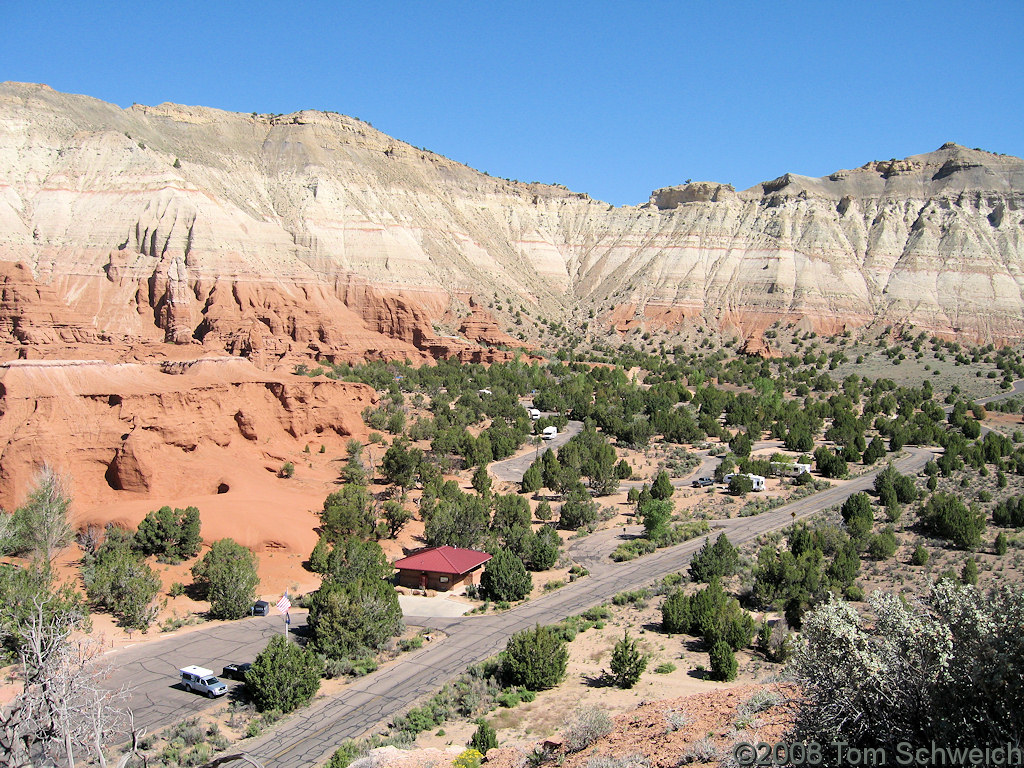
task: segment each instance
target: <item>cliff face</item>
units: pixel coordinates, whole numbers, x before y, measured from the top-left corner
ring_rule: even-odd
[[[245,360],[222,358],[143,364],[111,364],[98,361],[15,361],[0,365],[0,507],[11,509],[21,502],[39,466],[49,464],[72,481],[76,503],[86,508],[125,498],[119,491],[139,494],[139,498],[165,499],[198,494],[215,495],[230,492],[242,467],[269,462],[270,471],[281,467],[278,451],[297,452],[304,443],[329,443],[338,451],[350,435],[364,440],[366,431],[359,413],[377,399],[372,389],[365,385],[264,373]]]
[[[551,318],[590,309],[607,325],[621,329],[698,322],[751,335],[778,320],[831,331],[881,318],[930,330],[998,340],[1024,336],[1024,160],[949,145],[922,156],[867,165],[817,180],[789,174],[744,191],[705,182],[656,191],[645,206],[614,208],[562,188],[498,180],[396,140],[353,118],[316,112],[270,117],[172,105],[120,107],[39,86],[0,84],[0,261],[27,263],[34,278],[98,331],[156,343],[197,344],[270,362],[310,356],[342,360],[370,356],[421,360],[449,354],[480,358],[483,348],[434,334],[432,324],[458,295],[513,297]],[[500,340],[500,329],[482,332],[477,318],[470,318],[465,335]]]

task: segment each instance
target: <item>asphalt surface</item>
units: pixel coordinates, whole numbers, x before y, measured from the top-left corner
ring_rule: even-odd
[[[548,450],[556,449],[564,445],[573,437],[582,432],[583,423],[578,421],[569,421],[563,431],[550,440],[543,440],[540,445],[511,458],[491,463],[488,467],[489,473],[497,480],[517,483],[521,482],[525,472],[536,459]]]
[[[400,658],[396,663],[349,684],[339,696],[321,698],[264,735],[239,745],[266,765],[297,768],[323,762],[346,739],[365,735],[433,692],[471,665],[500,651],[512,634],[539,624],[552,623],[604,602],[620,591],[640,588],[666,575],[681,570],[704,543],[701,537],[629,562],[613,563],[607,555],[622,541],[639,534],[640,526],[604,530],[574,542],[568,551],[573,560],[590,569],[590,576],[501,614],[450,618],[406,617],[407,624],[441,630],[448,636]],[[185,691],[178,686],[176,669],[191,663],[209,667],[218,673],[224,663],[252,660],[272,636],[284,630],[281,615],[233,622],[120,651],[109,655],[116,668],[110,683],[131,685],[136,724],[155,730],[212,706],[216,703]],[[755,516],[713,522],[713,532],[725,531],[736,546],[844,501],[850,494],[871,488],[878,470],[792,503]],[[917,473],[937,453],[927,448],[911,447],[893,464],[901,473]],[[494,468],[516,482],[536,456],[532,452],[491,465],[492,474],[503,480]],[[572,421],[568,429],[546,447],[562,445],[583,427]],[[1016,382],[1012,390],[977,402],[988,402],[1024,393],[1024,382]],[[293,614],[292,631],[301,630],[304,616]],[[705,463],[692,474],[705,471]],[[232,691],[240,684],[228,683]]]
[[[246,752],[268,765],[290,768],[317,764],[327,759],[344,739],[364,735],[430,694],[471,665],[500,651],[512,634],[536,625],[552,623],[601,603],[622,591],[640,588],[665,575],[681,570],[703,544],[703,537],[624,563],[613,563],[607,555],[621,541],[639,534],[640,526],[602,531],[575,542],[568,554],[591,571],[589,576],[502,614],[444,619],[424,619],[423,625],[442,630],[449,637],[426,646],[389,667],[350,684],[341,696],[316,702],[277,730],[245,745]],[[740,544],[843,501],[853,493],[871,488],[877,471],[761,515],[720,521],[715,527],[727,533],[733,544]],[[917,473],[934,454],[930,449],[913,448],[893,464],[903,473]]]

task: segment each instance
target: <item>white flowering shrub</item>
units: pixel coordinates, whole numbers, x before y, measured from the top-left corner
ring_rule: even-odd
[[[863,615],[842,600],[833,599],[805,616],[801,637],[787,672],[803,689],[795,727],[797,737],[824,743],[843,740],[853,746],[893,747],[900,741],[926,745],[935,740],[947,745],[974,746],[1020,743],[1024,732],[1024,593],[1019,586],[1006,586],[985,595],[972,587],[945,580],[934,586],[927,602],[876,592],[869,598],[870,612]]]

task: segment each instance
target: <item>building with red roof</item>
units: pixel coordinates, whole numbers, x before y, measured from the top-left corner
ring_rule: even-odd
[[[485,563],[491,559],[491,555],[476,550],[457,548],[445,545],[422,550],[399,560],[394,563],[394,567],[399,570],[399,585],[409,588],[447,591],[459,585],[475,583],[475,575]]]

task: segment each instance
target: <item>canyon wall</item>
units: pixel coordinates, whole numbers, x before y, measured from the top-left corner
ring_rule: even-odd
[[[22,502],[40,466],[49,465],[69,481],[78,512],[76,525],[94,519],[104,523],[111,518],[105,506],[134,498],[140,501],[222,496],[252,485],[253,470],[273,478],[287,456],[299,455],[304,445],[323,445],[339,455],[350,437],[365,441],[367,432],[359,413],[376,402],[376,393],[367,385],[262,372],[247,361],[227,356],[186,361],[122,364],[88,361],[17,360],[0,365],[0,507],[10,510]]]
[[[571,320],[593,311],[599,324],[622,331],[640,325],[655,329],[693,322],[751,337],[776,321],[830,332],[879,320],[967,338],[1002,340],[1024,336],[1024,160],[948,144],[928,154],[867,165],[818,179],[789,174],[743,191],[706,181],[656,191],[643,205],[614,207],[559,187],[496,179],[378,132],[365,122],[333,113],[306,111],[284,116],[250,115],[173,105],[119,107],[87,97],[61,94],[43,85],[0,84],[0,261],[26,264],[20,291],[38,291],[70,313],[50,322],[74,343],[89,343],[88,332],[125,345],[194,346],[251,357],[259,364],[302,359],[407,358],[415,362],[448,355],[487,359],[486,344],[513,342],[475,307],[463,312],[462,339],[435,332],[434,323],[467,295],[485,301],[495,295],[532,307],[538,316]],[[34,342],[12,339],[9,346],[23,357]],[[26,313],[3,305],[8,317]]]

